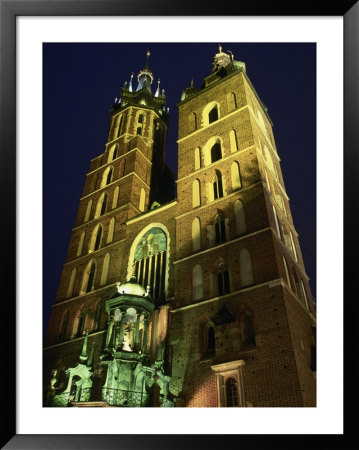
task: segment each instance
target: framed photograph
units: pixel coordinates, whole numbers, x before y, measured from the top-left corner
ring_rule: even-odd
[[[341,270],[343,262],[342,213],[357,162],[348,148],[355,148],[358,112],[357,56],[355,52],[359,10],[355,0],[322,7],[304,2],[288,9],[286,2],[269,6],[266,2],[239,3],[227,16],[223,7],[197,4],[190,9],[182,3],[146,2],[30,2],[13,1],[1,1],[1,161],[4,201],[8,215],[2,241],[5,252],[16,256],[2,271],[7,297],[17,301],[6,303],[6,316],[13,318],[4,323],[4,355],[7,362],[3,448],[173,448],[196,447],[206,439],[206,446],[232,445],[239,437],[249,442],[270,437],[277,444],[279,435],[308,437],[317,434],[343,437],[343,307]],[[299,320],[295,308],[305,310],[312,328],[318,316],[318,362],[313,366],[313,336],[306,338],[293,322],[291,330],[298,377],[299,401],[276,398],[267,403],[251,389],[260,367],[251,363],[270,341],[270,331],[254,322],[253,340],[251,314],[259,317],[255,299],[250,307],[242,295],[267,276],[253,261],[250,270],[242,270],[256,248],[239,244],[259,234],[247,215],[245,232],[237,204],[229,214],[222,197],[251,208],[246,192],[253,181],[261,184],[273,205],[272,229],[285,249],[282,278],[267,278],[274,299],[278,289],[290,293],[282,296],[290,320]],[[199,367],[208,367],[213,375],[213,397],[194,379],[190,388],[167,387],[171,376],[180,380],[186,354],[191,354]],[[209,305],[196,347],[179,349],[177,328],[194,316],[191,312],[200,301]],[[142,384],[141,405],[132,404],[136,388],[126,388],[127,378],[120,383],[107,359],[140,361],[145,375],[136,375]],[[243,105],[239,92],[226,91],[225,106],[206,97],[208,90],[227,77],[242,76],[248,97]],[[86,396],[85,376],[97,373],[102,362],[107,397]],[[228,249],[217,256],[215,269],[206,266],[211,246],[229,247],[236,241],[240,270],[227,263],[235,258]],[[299,353],[308,351],[311,372],[318,373],[317,380],[317,399],[302,374]],[[90,233],[86,223],[123,207],[134,209]],[[229,129],[228,117],[240,117],[244,125],[246,110],[253,130],[248,138]],[[258,161],[258,180],[244,170],[246,152],[253,147]],[[334,320],[339,321],[333,349],[339,364],[333,369],[327,346]],[[66,344],[79,353],[80,369],[68,364],[60,350]],[[122,162],[122,153],[138,150],[140,159],[127,174]],[[106,201],[95,196],[114,182],[117,171],[122,185]],[[146,171],[154,156],[140,149],[152,142],[162,162]],[[214,142],[201,129],[218,126],[227,131]],[[129,260],[122,263],[111,249],[113,237],[124,244],[120,251]],[[206,235],[192,231],[215,209],[217,215],[206,224]],[[150,422],[147,408],[109,408],[105,413],[92,406],[153,406]],[[330,220],[337,237],[334,241],[326,225],[333,203],[339,212]],[[100,264],[92,254],[106,245],[108,254]],[[119,218],[125,220],[131,243],[127,249]],[[67,406],[90,406],[87,410],[58,408],[65,392]],[[336,190],[327,197],[325,186],[336,177]],[[165,262],[175,247],[177,255],[173,269]],[[297,298],[299,304],[289,313],[288,294]],[[80,311],[67,322],[66,315],[74,304]],[[116,268],[117,274],[105,270],[107,257]],[[58,313],[53,313],[47,335],[46,330],[54,300]],[[177,194],[162,183],[176,181]],[[81,307],[79,297],[88,296],[87,309]],[[233,323],[242,331],[237,344]],[[230,409],[217,406],[245,406],[253,409]],[[79,277],[72,261],[83,266]],[[192,232],[180,237],[188,222]],[[134,305],[139,288],[144,299]],[[335,263],[329,264],[328,241]],[[104,292],[92,301],[92,290]],[[188,165],[187,150],[195,154]],[[43,347],[50,357],[43,363]],[[198,263],[180,265],[191,258]],[[244,363],[253,369],[242,372]],[[347,189],[343,204],[344,178]],[[191,279],[186,293],[185,278]],[[285,360],[281,372],[289,369]],[[237,304],[230,301],[236,292]],[[291,210],[285,205],[291,197]]]

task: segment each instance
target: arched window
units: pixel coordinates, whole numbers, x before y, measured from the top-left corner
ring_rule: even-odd
[[[142,135],[143,128],[144,116],[143,114],[139,114],[137,122],[137,126],[136,133],[138,135]]]
[[[93,330],[97,330],[100,328],[100,324],[102,312],[102,306],[100,300],[97,304],[96,309],[94,315],[94,319]]]
[[[229,273],[227,265],[223,263],[221,263],[218,268],[217,273],[218,290],[218,294],[219,296],[224,295],[230,292],[230,286]]]
[[[117,133],[117,136],[118,138],[121,134],[122,127],[123,121],[123,117],[122,115],[119,121]],[[116,157],[112,158],[115,159],[115,158]]]
[[[230,112],[236,109],[237,108],[236,97],[235,93],[234,92],[230,92],[232,93],[227,94],[227,104],[228,112]]]
[[[238,234],[242,234],[246,232],[247,231],[245,213],[243,204],[241,200],[236,200],[234,203],[234,214],[236,229],[236,233]]]
[[[194,157],[195,170],[197,170],[201,168],[201,156],[200,149],[198,146],[195,150],[194,155],[195,159]]]
[[[80,294],[82,294],[93,291],[94,286],[94,280],[95,276],[96,266],[95,261],[91,260],[86,267],[83,276],[83,278],[81,286]]]
[[[211,163],[213,163],[221,159],[222,157],[221,145],[220,142],[216,142],[211,148]]]
[[[108,171],[107,176],[105,182],[106,185],[110,184],[112,179],[113,169],[111,166]]]
[[[112,209],[116,208],[118,203],[119,191],[119,186],[115,186],[117,187],[115,188],[112,202]]]
[[[207,166],[221,159],[223,156],[224,151],[223,146],[222,139],[218,136],[213,136],[206,142],[202,149],[202,154],[204,166]]]
[[[252,263],[251,256],[248,250],[244,248],[245,249],[242,249],[239,256],[240,272],[241,287],[243,287],[248,286],[253,284],[253,276]]]
[[[69,319],[70,315],[68,310],[67,309],[63,317],[63,319],[61,325],[60,332],[58,337],[58,341],[61,342],[62,342],[65,340],[67,328],[68,327]]]
[[[101,241],[103,228],[101,224],[98,224],[94,229],[92,233],[90,242],[89,247],[89,253],[90,253],[97,250],[101,247]]]
[[[107,253],[104,259],[102,271],[100,283],[101,286],[105,284],[107,281],[108,274],[110,261],[110,255],[111,254]]]
[[[198,217],[197,217],[193,220],[192,225],[192,248],[193,252],[200,250],[201,246],[201,236],[200,221]]]
[[[194,179],[192,190],[193,204],[193,208],[199,206],[200,206],[201,202],[200,195],[200,182],[197,178],[195,181]]]
[[[235,407],[239,406],[239,402],[238,391],[237,381],[233,378],[231,377],[226,379],[226,389],[225,387],[226,393],[226,407]]]
[[[85,222],[87,222],[89,219],[91,211],[92,205],[92,199],[90,199],[87,205],[84,221]]]
[[[126,171],[126,159],[122,159],[119,166],[119,176],[120,178],[124,176]]]
[[[215,235],[215,243],[218,244],[225,242],[226,242],[227,238],[226,235],[226,227],[225,220],[222,214],[217,214],[214,221]]]
[[[199,300],[203,298],[203,276],[202,267],[198,264],[194,266],[192,274],[193,299],[194,301]]]
[[[76,337],[79,337],[83,335],[84,334],[85,326],[87,315],[87,309],[84,307],[83,307],[80,314],[78,321],[78,324],[76,333]]]
[[[139,284],[143,286],[150,286],[150,292],[153,298],[159,299],[165,294],[165,290],[167,277],[167,237],[164,231],[158,227],[152,227],[147,232],[140,236],[134,252],[134,265],[135,275]]]
[[[114,233],[115,223],[115,219],[113,216],[110,221],[108,233],[107,239],[107,243],[108,243],[112,242]]]
[[[116,159],[118,151],[118,146],[119,145],[115,144],[111,146],[109,153],[108,162],[110,162]]]
[[[213,187],[213,196],[215,200],[223,197],[223,193],[222,176],[220,171],[216,170],[216,174],[214,178],[212,183]]]
[[[216,102],[211,102],[205,106],[202,112],[202,123],[204,127],[205,127],[214,122],[217,121],[220,115],[219,104]]]
[[[113,173],[113,169],[110,165],[104,172],[103,175],[101,185],[100,187],[102,188],[111,183]]]
[[[240,167],[238,162],[234,161],[231,165],[231,173],[232,189],[235,190],[236,190],[242,187],[241,186]]]
[[[216,104],[209,112],[208,115],[208,123],[210,124],[218,120],[219,115],[218,114],[218,108]]]
[[[238,151],[237,133],[236,132],[234,129],[232,129],[229,134],[230,140],[230,145],[231,153]]]
[[[73,270],[72,270],[69,284],[67,294],[67,298],[71,297],[73,293],[73,290],[75,282],[77,271],[76,267],[75,269],[74,267]]]
[[[197,128],[197,118],[196,113],[193,112],[190,116],[189,119],[189,131],[190,133],[196,130]]]
[[[100,197],[97,203],[95,214],[95,218],[96,218],[106,213],[106,209],[108,196],[107,192],[103,192]]]
[[[292,287],[289,274],[287,263],[283,255],[283,263],[285,271],[286,276],[287,284],[290,289],[292,289]]]
[[[140,193],[139,210],[143,212],[145,208],[145,195],[146,197],[145,191],[142,187]]]

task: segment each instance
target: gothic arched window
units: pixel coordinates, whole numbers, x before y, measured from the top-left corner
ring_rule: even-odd
[[[209,112],[208,115],[208,120],[209,124],[213,123],[213,122],[218,120],[218,108],[216,104]]]
[[[195,217],[192,223],[192,248],[193,252],[200,250],[201,246],[201,234],[200,221],[198,217]]]
[[[96,267],[94,260],[91,260],[86,267],[83,276],[82,282],[81,284],[80,295],[92,291],[94,287],[94,282]]]
[[[101,286],[105,284],[107,281],[108,274],[110,261],[110,255],[108,252],[105,256],[103,264],[101,277],[100,284]]]
[[[233,92],[229,92],[231,93],[227,94],[227,104],[228,112],[230,112],[236,109],[237,108],[236,97],[235,93]]]
[[[123,121],[123,116],[121,116],[121,118],[120,118],[117,132],[117,136],[118,138],[121,134],[121,132]],[[112,158],[115,159],[115,157]]]
[[[94,229],[92,233],[90,242],[89,247],[89,253],[98,250],[101,246],[101,241],[103,228],[101,224],[98,224]]]
[[[201,168],[201,154],[200,149],[198,146],[195,150],[194,155],[194,169],[197,170]]]
[[[242,234],[246,232],[247,231],[245,213],[243,204],[241,200],[236,200],[234,203],[234,214],[236,229],[237,234]]]
[[[226,227],[225,220],[222,214],[217,214],[214,221],[215,235],[215,243],[218,244],[225,242],[226,242]]]
[[[110,221],[109,230],[108,229],[107,243],[108,243],[112,242],[114,233],[115,223],[115,219],[113,216]]]
[[[165,293],[167,266],[167,239],[166,235],[162,229],[154,226],[141,236],[134,252],[134,272],[139,284],[145,287],[150,286],[150,292],[153,298],[161,298]]]
[[[223,197],[223,191],[222,176],[220,171],[216,170],[216,174],[214,178],[212,183],[213,187],[213,192],[214,198],[215,200]]]
[[[112,209],[116,208],[118,203],[119,191],[119,186],[116,186],[115,190],[114,191],[112,203]]]
[[[89,219],[91,211],[92,205],[92,199],[90,199],[87,205],[86,211],[84,219],[84,222],[87,222]]]
[[[217,273],[218,290],[218,294],[219,296],[224,295],[230,292],[230,284],[228,267],[223,263],[221,263],[218,268]]]
[[[87,316],[87,309],[84,307],[83,307],[80,314],[78,321],[78,324],[76,333],[76,337],[79,337],[83,335],[84,334],[85,324]]]
[[[196,130],[197,128],[197,117],[196,113],[193,112],[190,116],[189,119],[189,131],[190,133]]]
[[[235,130],[233,129],[232,129],[229,134],[230,140],[230,148],[232,153],[237,151],[238,149],[237,134]]]
[[[109,166],[110,167],[107,167],[103,174],[102,178],[101,185],[100,187],[102,188],[111,183],[113,171],[113,167]]]
[[[220,142],[216,142],[211,148],[211,163],[213,163],[221,159],[222,157],[222,153],[221,146]]]
[[[239,257],[240,270],[240,274],[241,286],[243,287],[254,284],[253,283],[253,277],[252,262],[250,252],[245,248],[241,250]]]
[[[200,206],[201,202],[200,193],[200,182],[197,178],[196,180],[194,180],[192,189],[193,201],[193,207],[195,207]]]
[[[239,189],[242,185],[241,184],[240,167],[238,162],[236,161],[234,161],[231,165],[231,173],[232,189],[235,190]]]

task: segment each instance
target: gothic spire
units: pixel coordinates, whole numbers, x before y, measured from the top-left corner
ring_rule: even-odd
[[[144,88],[145,88],[151,92],[151,88],[150,86],[152,83],[154,78],[152,73],[149,68],[148,64],[150,53],[149,49],[146,52],[146,63],[144,68],[138,73],[137,77],[138,81],[138,85],[136,91],[138,91]]]

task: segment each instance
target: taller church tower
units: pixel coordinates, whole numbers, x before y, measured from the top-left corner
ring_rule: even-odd
[[[91,162],[49,326],[44,354],[44,379],[48,385],[53,372],[46,400],[48,405],[85,404],[92,402],[115,406],[259,406],[315,406],[315,309],[284,184],[270,118],[247,75],[245,64],[236,60],[230,51],[224,52],[220,46],[213,60],[211,73],[206,77],[200,90],[192,85],[184,90],[179,105],[177,200],[172,199],[172,177],[163,160],[168,119],[164,93],[158,84],[152,93],[153,75],[148,65],[149,51],[144,69],[139,72],[135,90],[133,76],[112,108],[109,137],[104,153]]]
[[[191,86],[184,90],[179,107],[178,167],[178,206],[176,220],[177,259],[174,263],[175,288],[170,335],[174,356],[172,387],[180,392],[184,390],[184,403],[188,406],[313,406],[315,402],[315,382],[311,368],[311,356],[313,341],[314,307],[299,245],[290,210],[272,130],[272,124],[265,106],[259,98],[246,73],[245,63],[235,60],[231,52],[225,53],[220,46],[214,58],[210,75],[205,78],[201,91]],[[193,277],[185,277],[189,271]]]

